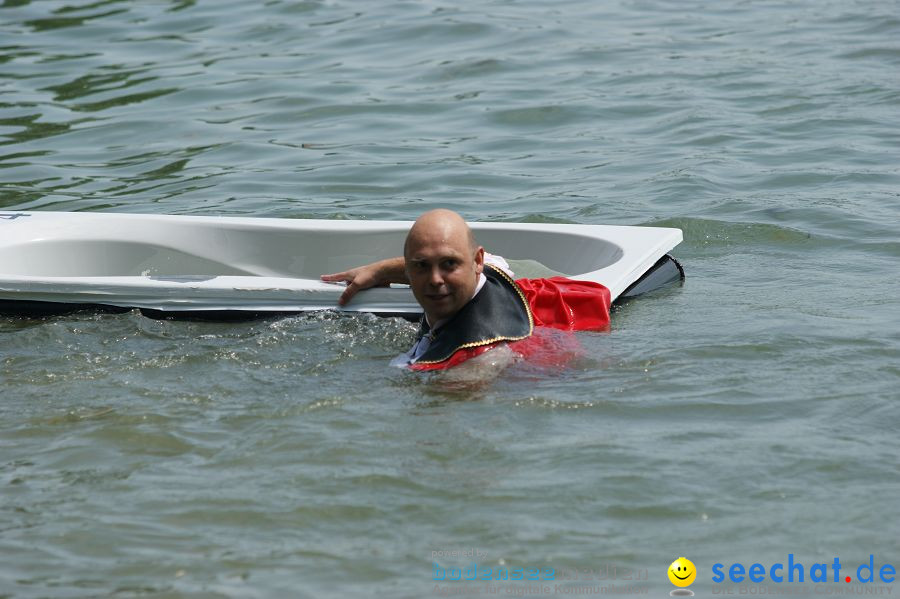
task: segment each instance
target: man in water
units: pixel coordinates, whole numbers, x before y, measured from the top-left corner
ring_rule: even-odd
[[[451,367],[484,352],[500,343],[507,343],[522,354],[527,352],[535,326],[547,326],[564,329],[603,328],[608,325],[609,293],[603,285],[555,277],[551,279],[521,279],[515,282],[504,259],[488,254],[478,245],[470,228],[458,213],[439,208],[423,214],[413,225],[406,238],[403,256],[384,260],[338,273],[323,275],[322,280],[328,282],[346,282],[347,286],[338,303],[344,306],[359,290],[396,283],[408,284],[424,312],[417,343],[407,353],[397,357],[391,364],[423,370]]]

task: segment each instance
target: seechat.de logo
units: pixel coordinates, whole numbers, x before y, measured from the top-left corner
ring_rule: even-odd
[[[767,566],[761,563],[754,563],[748,566],[737,561],[728,567],[721,563],[717,563],[712,566],[712,582],[721,583],[727,580],[732,583],[758,583],[806,582],[807,578],[811,583],[844,582],[848,584],[855,581],[851,573],[855,573],[857,583],[870,583],[879,580],[883,583],[893,583],[897,572],[893,565],[886,563],[877,568],[874,554],[870,554],[868,562],[844,569],[839,557],[835,557],[832,563],[823,562],[806,565],[802,562],[796,561],[793,553],[789,553],[786,562],[778,562]],[[828,577],[830,569],[832,576]]]

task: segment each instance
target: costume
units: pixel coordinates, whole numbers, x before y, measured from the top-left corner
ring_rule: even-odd
[[[524,356],[542,352],[542,337],[533,335],[535,327],[549,327],[565,330],[602,330],[609,326],[610,291],[601,284],[558,277],[543,279],[513,279],[502,267],[486,262],[483,273],[485,280],[478,288],[473,298],[451,318],[432,329],[423,317],[416,343],[411,350],[392,361],[392,365],[405,366],[414,370],[432,370],[452,367],[483,353],[505,341],[511,349]]]

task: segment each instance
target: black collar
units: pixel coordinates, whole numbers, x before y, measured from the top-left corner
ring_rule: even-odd
[[[431,364],[445,361],[458,350],[492,344],[501,341],[515,341],[531,336],[533,329],[533,318],[529,305],[522,292],[511,278],[504,271],[485,264],[484,271],[486,281],[481,290],[462,308],[433,332],[423,316],[419,337],[430,333],[433,337],[432,344],[415,364]]]

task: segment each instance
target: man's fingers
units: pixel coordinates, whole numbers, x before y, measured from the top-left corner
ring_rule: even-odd
[[[319,275],[321,280],[327,282],[335,282],[348,281],[352,279],[345,271],[340,273],[328,274]]]
[[[350,282],[340,297],[338,301],[339,305],[343,306],[347,304],[351,298],[355,295],[358,290],[358,286],[354,283]]]
[[[325,282],[334,283],[345,282],[347,285],[338,300],[338,304],[342,306],[346,305],[353,297],[357,292],[374,286],[377,282],[370,272],[363,268],[337,273],[320,275],[320,279]]]

